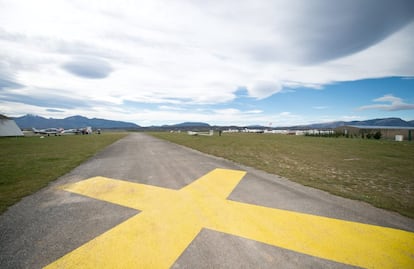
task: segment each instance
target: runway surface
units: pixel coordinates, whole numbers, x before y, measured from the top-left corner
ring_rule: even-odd
[[[348,268],[357,267],[376,268],[414,268],[414,220],[363,203],[342,198],[294,183],[286,179],[211,156],[140,133],[134,133],[108,147],[86,162],[40,191],[24,199],[0,216],[0,268],[225,268]]]

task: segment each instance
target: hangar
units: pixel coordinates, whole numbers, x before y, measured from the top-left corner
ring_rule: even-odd
[[[345,135],[353,135],[359,137],[366,137],[370,134],[374,134],[379,131],[381,132],[381,138],[387,139],[391,139],[393,140],[397,138],[398,135],[403,140],[407,140],[411,142],[414,129],[414,127],[390,126],[379,126],[357,125],[349,125],[347,126],[342,126],[335,128],[336,133],[341,133]]]
[[[0,114],[0,137],[9,136],[22,136],[24,135],[20,128],[17,125],[14,120],[11,119],[5,116]]]

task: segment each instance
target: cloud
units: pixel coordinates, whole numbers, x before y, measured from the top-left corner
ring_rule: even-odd
[[[257,110],[250,110],[246,111],[246,113],[253,114],[259,114],[263,113],[263,110],[255,109]]]
[[[393,34],[412,21],[414,16],[414,3],[408,0],[396,1],[378,1],[374,0],[360,1],[356,0],[335,2],[327,0],[317,0],[312,2],[304,1],[291,1],[287,3],[282,1],[264,2],[254,5],[241,5],[233,7],[232,13],[239,13],[245,22],[258,26],[260,36],[247,44],[247,51],[258,61],[270,62],[277,61],[311,64],[320,63],[350,55],[368,48]],[[246,32],[256,37],[258,33],[248,32],[252,27],[248,27]],[[226,10],[224,3],[222,9]]]
[[[342,116],[341,119],[341,120],[346,121],[350,121],[363,120],[361,116],[349,115],[351,116],[347,115],[344,115],[346,116]],[[337,119],[334,120],[337,121]]]
[[[303,1],[296,0],[242,1],[170,1],[156,0],[135,2],[94,0],[86,1],[46,0],[42,1],[16,0],[2,4],[0,11],[0,68],[0,89],[3,93],[0,105],[5,106],[11,102],[25,104],[27,109],[60,109],[69,116],[73,113],[91,115],[99,110],[100,117],[131,118],[143,104],[151,104],[159,110],[168,111],[168,107],[180,105],[197,106],[222,104],[227,107],[243,98],[243,102],[263,100],[275,94],[305,87],[319,89],[330,83],[391,76],[413,76],[414,56],[414,3],[408,0],[382,1],[331,1],[325,0]],[[43,89],[55,89],[52,101],[44,95]],[[75,103],[79,100],[94,100],[80,105]],[[186,110],[177,111],[177,115],[185,115]],[[7,91],[15,88],[22,91]],[[157,113],[147,114],[156,117]]]
[[[30,94],[27,94],[26,90],[12,90],[0,92],[0,99],[5,102],[12,102],[18,104],[22,104],[46,108],[49,109],[66,109],[87,108],[97,104],[99,101],[89,100],[84,100],[81,98],[72,95],[68,92],[64,93],[64,90],[52,89],[34,89],[32,88],[27,91],[34,93]]]
[[[304,60],[310,62],[321,62],[339,58],[350,55],[368,48],[391,35],[412,21],[414,17],[414,2],[410,1],[378,1],[374,0],[362,1],[340,1],[338,4],[331,1],[316,1],[302,9],[313,18],[307,21],[303,20],[300,35],[293,35],[298,39],[298,43],[306,44],[306,50],[303,54]]]
[[[248,93],[250,97],[253,97],[259,99],[263,99],[281,91],[282,91],[282,85],[277,81],[265,81],[259,80],[261,81],[256,81],[253,85],[247,88]]]
[[[16,82],[6,78],[1,78],[0,76],[0,90],[8,88],[11,89],[20,88],[24,86]]]
[[[404,103],[402,99],[389,94],[390,95],[385,95],[379,98],[372,100],[375,102],[390,103],[388,104],[380,104],[368,105],[359,107],[359,110],[380,110],[391,111],[410,110],[414,110],[414,104],[410,104]]]
[[[81,58],[75,59],[62,65],[62,68],[74,75],[81,77],[92,79],[100,79],[108,77],[113,70],[109,63],[103,60],[91,58],[83,57]]]
[[[184,111],[185,109],[181,107],[176,106],[172,106],[162,105],[157,107],[161,110],[174,111]]]
[[[56,113],[66,112],[64,110],[52,109],[46,109],[46,111]]]
[[[284,117],[288,117],[292,116],[292,113],[290,112],[282,112],[278,115]]]
[[[314,106],[311,108],[318,110],[322,110],[327,109],[330,107],[326,106]]]
[[[0,91],[4,89],[16,89],[24,87],[24,85],[20,84],[15,77],[15,76],[12,71],[9,64],[3,59],[0,59]]]

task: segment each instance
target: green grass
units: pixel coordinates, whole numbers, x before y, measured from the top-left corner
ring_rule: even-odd
[[[38,136],[7,138],[0,138],[0,213],[4,212],[7,207],[15,203],[25,196],[35,192],[60,176],[68,172],[106,146],[125,136],[127,133],[104,133],[100,135],[80,135],[54,136],[46,137],[42,139]]]
[[[375,206],[398,212],[414,219],[414,143],[379,140],[310,137],[264,134],[248,134],[244,133],[224,134],[220,137],[216,135],[212,137],[200,136],[189,136],[183,133],[152,133],[152,135],[210,154],[218,156],[284,177],[302,184],[327,191],[336,195],[367,202]]]

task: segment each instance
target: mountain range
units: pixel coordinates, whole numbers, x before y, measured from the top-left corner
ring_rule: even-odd
[[[22,129],[41,128],[52,128],[50,127],[59,128],[69,129],[76,128],[83,128],[89,126],[95,129],[100,128],[104,129],[107,128],[139,128],[140,126],[134,123],[120,121],[116,121],[96,118],[88,118],[81,116],[73,116],[62,119],[46,118],[40,116],[27,114],[27,115],[13,118],[18,126]]]
[[[68,129],[73,128],[80,128],[90,126],[95,129],[98,128],[107,129],[111,128],[116,129],[137,129],[142,127],[134,123],[94,118],[88,118],[81,116],[73,116],[62,119],[46,118],[40,116],[27,114],[27,115],[13,118],[19,127],[23,129],[38,128],[49,128],[51,127]],[[320,123],[305,125],[279,127],[271,128],[274,129],[329,129],[347,125],[380,126],[414,127],[414,120],[410,121],[405,121],[399,118],[381,118],[362,121],[339,121],[324,123]],[[228,128],[229,126],[212,126],[207,123],[201,122],[184,122],[179,124],[147,127],[144,129],[187,129],[196,128],[207,129],[215,127],[220,128]],[[255,125],[254,128],[259,128],[264,129],[269,127]],[[247,126],[247,128],[253,128],[253,126]],[[246,126],[238,126],[242,128]],[[231,126],[233,128],[237,126]]]
[[[405,121],[399,118],[381,118],[379,119],[373,119],[362,121],[337,121],[324,123],[320,123],[305,125],[290,126],[280,127],[275,127],[271,129],[332,129],[337,127],[350,125],[369,126],[383,126],[406,127],[414,127],[414,120],[410,121]],[[196,127],[204,128],[207,127],[213,127],[208,124],[200,122],[185,122],[180,124],[170,125],[165,125],[161,127],[181,128]],[[250,125],[248,126],[237,126],[242,127],[257,129],[266,129],[270,127],[258,125]],[[228,126],[213,126],[224,128]],[[233,127],[238,127],[236,126],[230,126]]]
[[[296,128],[312,128],[317,129],[330,128],[334,128],[342,126],[356,125],[361,126],[386,126],[409,127],[414,127],[414,120],[409,121],[405,121],[399,118],[382,118],[378,119],[373,119],[362,121],[339,121],[324,123],[319,123],[307,125],[299,126],[293,126]]]
[[[164,125],[161,127],[171,127],[178,128],[195,127],[209,127],[211,126],[207,123],[199,122],[185,122],[181,123],[172,125]]]

